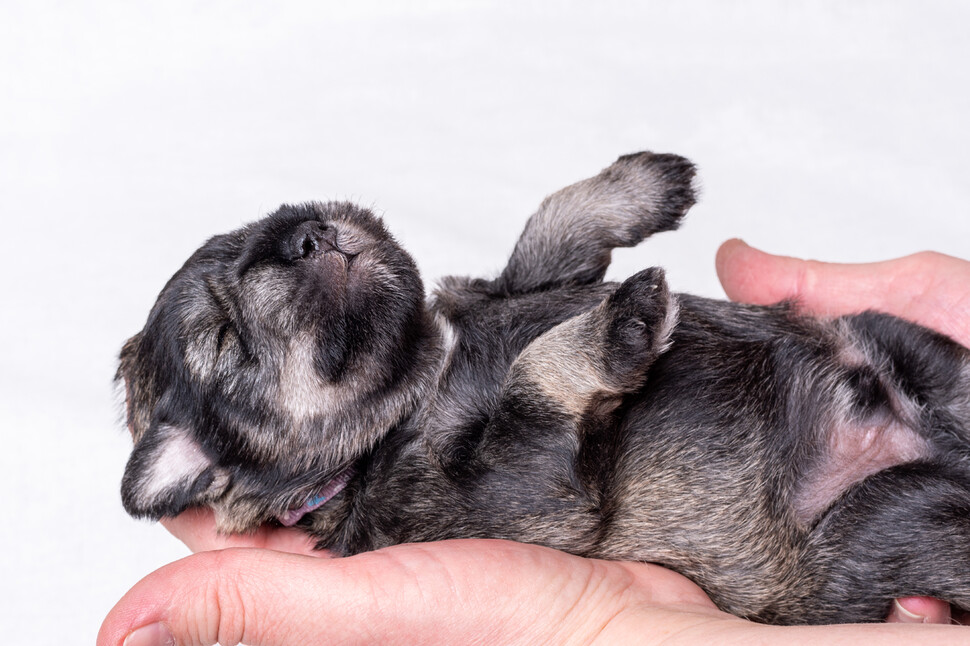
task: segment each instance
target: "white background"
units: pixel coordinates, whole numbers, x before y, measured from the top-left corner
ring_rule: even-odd
[[[3,497],[0,604],[4,644],[91,644],[104,613],[138,578],[187,551],[162,529],[124,516],[117,489],[129,446],[111,384],[121,342],[138,330],[164,281],[205,238],[257,218],[285,201],[349,198],[377,208],[429,278],[451,273],[493,274],[500,269],[527,215],[546,193],[598,171],[620,154],[647,148],[689,155],[700,167],[704,196],[682,229],[616,255],[612,278],[652,264],[663,264],[675,289],[720,296],[712,261],[718,242],[735,235],[772,251],[835,261],[869,261],[930,248],[970,258],[970,82],[966,3],[819,2],[559,3],[440,2],[270,3],[225,2],[99,3],[5,2],[0,5],[0,425],[0,491]]]

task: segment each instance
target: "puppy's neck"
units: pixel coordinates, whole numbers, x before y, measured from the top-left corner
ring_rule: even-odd
[[[421,332],[408,347],[402,349],[402,356],[396,360],[407,365],[406,369],[398,370],[394,378],[375,386],[372,375],[367,374],[366,365],[361,368],[358,382],[343,390],[350,395],[352,400],[343,403],[337,415],[324,417],[325,427],[321,429],[330,466],[335,469],[351,464],[371,451],[377,443],[396,427],[423,414],[448,371],[456,343],[456,335],[450,323],[440,315],[425,312]]]
[[[362,402],[355,423],[371,425],[357,433],[359,437],[369,431],[377,444],[393,428],[414,415],[421,415],[448,369],[456,343],[456,335],[450,323],[440,315],[429,316],[429,323],[426,327],[426,332],[413,349],[416,361],[411,372],[403,377],[389,395],[384,396],[384,405],[377,413]],[[341,493],[358,472],[355,464],[367,453],[366,449],[351,457],[346,466],[334,476],[306,493],[303,499],[276,516],[277,520],[285,526],[295,525],[308,514],[318,510],[323,513],[313,514],[317,533],[323,532],[321,528],[344,518],[340,509],[325,505]]]

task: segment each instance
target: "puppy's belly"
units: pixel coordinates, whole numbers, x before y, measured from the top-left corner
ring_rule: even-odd
[[[848,488],[872,475],[890,467],[918,460],[929,455],[929,448],[925,439],[890,413],[884,413],[870,420],[837,422],[827,429],[827,441],[818,460],[804,475],[794,500],[796,517],[800,523],[809,524],[834,503]]]

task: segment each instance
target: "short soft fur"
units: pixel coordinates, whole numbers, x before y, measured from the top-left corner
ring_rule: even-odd
[[[143,330],[124,345],[119,373],[126,383],[129,425],[136,442],[121,485],[125,507],[132,515],[157,519],[199,504],[211,506],[222,532],[246,531],[302,506],[349,466],[353,474],[344,490],[298,522],[324,548],[347,555],[396,543],[464,537],[490,537],[542,544],[584,556],[657,562],[687,575],[728,612],[770,623],[813,623],[881,620],[895,597],[928,594],[970,608],[970,352],[945,337],[887,315],[868,313],[823,321],[796,315],[789,306],[756,307],[669,293],[660,269],[648,269],[619,284],[602,281],[612,249],[676,227],[694,200],[692,164],[677,156],[643,153],[622,157],[601,173],[549,196],[529,221],[504,271],[495,279],[446,278],[427,300],[415,264],[370,212],[346,202],[285,206],[259,222],[207,241],[166,284]]]

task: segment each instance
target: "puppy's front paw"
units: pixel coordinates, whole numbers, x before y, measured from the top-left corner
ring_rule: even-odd
[[[654,267],[641,271],[623,282],[607,301],[606,308],[609,318],[606,332],[605,355],[608,370],[623,382],[636,382],[644,379],[646,370],[666,348],[672,331],[677,321],[677,303],[670,293],[662,269]]]

